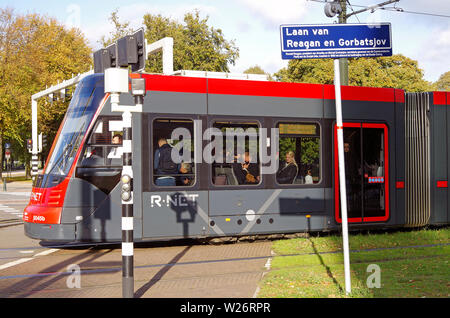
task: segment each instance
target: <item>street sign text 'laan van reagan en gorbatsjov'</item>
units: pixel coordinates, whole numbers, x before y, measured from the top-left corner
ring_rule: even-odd
[[[391,27],[390,23],[382,23],[380,24],[335,24],[313,25],[280,25],[281,39],[281,50],[283,59],[339,58],[392,56]]]

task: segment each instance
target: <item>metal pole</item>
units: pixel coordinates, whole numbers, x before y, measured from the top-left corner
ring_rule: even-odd
[[[343,85],[347,86],[349,82],[348,79],[348,59],[346,58],[341,58],[339,59],[340,69],[340,81],[341,85]],[[339,24],[346,24],[347,22],[347,17],[346,13],[347,11],[346,0],[340,0],[341,9],[342,9],[341,13],[339,15]]]
[[[132,116],[130,111],[124,111],[122,115],[123,123],[123,158],[122,181],[122,255],[123,269],[122,273],[123,281],[123,298],[134,298],[134,241],[133,232],[134,228],[133,213],[133,181],[132,158]]]
[[[348,230],[347,207],[346,183],[345,172],[345,166],[343,134],[342,106],[341,99],[339,59],[334,59],[334,75],[335,89],[336,111],[336,123],[337,129],[338,149],[339,171],[339,179],[342,223],[343,246],[344,258],[345,285],[345,289],[347,296],[351,291],[350,264],[349,253]]]

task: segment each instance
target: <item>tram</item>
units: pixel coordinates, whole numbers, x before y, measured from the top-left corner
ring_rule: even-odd
[[[144,74],[134,74],[145,79],[147,92],[141,113],[132,113],[134,241],[168,240],[180,238],[210,238],[339,230],[341,226],[334,87],[327,85]],[[448,189],[449,170],[450,96],[449,92],[407,93],[399,89],[342,86],[347,197],[349,229],[374,229],[424,226],[430,224],[448,224],[450,219],[450,193]],[[104,74],[94,74],[86,77],[78,85],[54,142],[42,174],[37,177],[28,206],[24,210],[23,220],[26,236],[39,240],[67,242],[116,242],[121,240],[121,157],[109,155],[121,145],[114,144],[114,137],[122,133],[122,117],[111,109],[109,94],[104,94]],[[239,182],[233,162],[199,160],[210,141],[205,131],[213,128],[217,131],[257,131],[256,158],[277,148],[278,170],[271,173],[261,173],[251,182]],[[170,176],[175,183],[168,185],[157,181],[161,176],[155,166],[155,155],[161,138],[174,147],[179,140],[173,139],[172,131],[182,129],[190,134],[191,160],[185,176],[179,171]],[[280,180],[278,171],[288,166],[288,156],[295,164],[295,175],[287,182]],[[132,104],[132,95],[122,93],[120,102]],[[258,160],[254,164],[260,172],[269,164]],[[274,128],[278,128],[278,138],[274,138]],[[258,134],[265,130],[267,135]]]

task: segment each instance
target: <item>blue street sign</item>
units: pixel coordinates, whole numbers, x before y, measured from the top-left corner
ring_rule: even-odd
[[[10,147],[10,143],[5,143],[5,149],[9,149]]]
[[[335,24],[313,25],[280,25],[282,59],[340,58],[372,57],[387,56],[392,56],[391,26],[389,22],[379,24]]]

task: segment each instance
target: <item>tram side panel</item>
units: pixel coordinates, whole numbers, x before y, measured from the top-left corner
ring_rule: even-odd
[[[450,92],[447,92],[446,94],[447,106],[447,129],[448,127],[447,136],[448,136],[450,132],[450,110]],[[448,207],[447,210],[447,224],[449,224],[450,222],[450,207]],[[450,167],[450,158],[448,158],[447,165],[447,167]],[[450,191],[448,191],[448,203],[450,200]],[[447,146],[448,148],[448,145]]]
[[[401,205],[397,207],[397,197],[396,180],[402,176],[396,173],[402,167],[397,167],[397,157],[402,150],[395,147],[397,141],[396,126],[398,122],[397,115],[401,115],[401,110],[397,110],[394,89],[357,87],[343,86],[341,90],[342,98],[342,110],[344,126],[344,143],[353,135],[348,131],[354,130],[353,139],[358,140],[353,142],[357,149],[360,162],[358,166],[362,170],[357,174],[361,181],[356,187],[353,186],[347,190],[347,196],[351,195],[353,203],[348,203],[349,228],[366,227],[380,228],[402,225],[402,217],[397,216],[403,213]],[[335,129],[335,114],[334,86],[324,85],[324,117],[333,120],[333,129]],[[334,210],[334,228],[340,228],[339,180],[336,174],[338,167],[335,163],[333,170],[333,187],[335,203]],[[385,152],[387,152],[387,165],[377,161],[378,170],[373,171],[372,175],[368,173],[366,164],[360,157],[366,158],[371,153],[380,153],[380,161]],[[387,138],[378,145],[379,149],[371,149],[370,139],[363,136],[370,135],[371,129],[381,131],[380,136],[387,133]],[[337,164],[337,146],[336,135],[333,133],[333,159]],[[379,211],[371,211],[376,204]],[[388,191],[385,190],[385,182],[388,182]]]
[[[75,223],[76,227],[75,235],[76,241],[120,241],[122,236],[121,225],[122,214],[121,191],[121,185],[120,181],[122,158],[115,159],[118,167],[96,167],[92,168],[83,167],[81,158],[76,171],[76,177],[70,182],[67,196],[62,214],[62,222]],[[141,132],[142,122],[142,114],[135,112],[132,116],[133,138],[133,174],[134,235],[135,239],[140,239],[142,235],[142,168],[141,164],[142,158],[142,136]],[[114,117],[116,121],[121,121],[120,113],[112,112],[109,98],[100,113],[99,118],[109,118]],[[133,105],[135,99],[129,94],[121,94],[121,103],[127,105]],[[98,183],[107,183],[111,191],[100,190]],[[103,181],[93,182],[94,179]]]
[[[301,232],[310,230],[321,231],[329,228],[331,212],[326,209],[332,206],[331,197],[326,195],[326,186],[330,187],[330,176],[323,167],[328,164],[323,156],[326,151],[324,144],[324,132],[327,128],[323,122],[323,93],[321,85],[232,81],[215,79],[208,81],[208,114],[209,128],[216,122],[249,122],[258,124],[262,128],[275,128],[280,123],[318,123],[320,127],[320,169],[321,173],[319,181],[311,185],[305,184],[278,184],[274,174],[262,174],[261,183],[256,185],[239,185],[230,181],[232,176],[230,167],[217,168],[217,172],[223,174],[225,182],[219,185],[210,180],[209,198],[211,235],[249,235],[263,233],[278,233]],[[273,147],[272,143],[267,151]]]
[[[142,156],[140,160],[142,168],[142,240],[150,240],[167,239],[185,237],[203,237],[209,235],[208,196],[207,188],[203,184],[204,172],[202,163],[192,163],[195,174],[194,180],[190,186],[180,186],[178,178],[176,186],[158,186],[156,181],[157,177],[154,167],[154,156],[159,136],[170,139],[173,130],[178,127],[183,127],[188,129],[194,139],[202,136],[197,136],[199,124],[207,112],[206,78],[171,77],[154,75],[146,76],[147,95],[144,101],[143,110],[142,141]],[[193,141],[196,148],[202,146],[197,144],[198,139]]]
[[[391,148],[394,152],[396,168],[395,171],[395,175],[392,173],[392,186],[394,186],[393,195],[395,195],[395,210],[393,210],[393,217],[395,217],[396,224],[400,226],[405,224],[405,212],[405,147],[405,92],[399,89],[395,89],[395,123],[393,131],[395,135],[395,145]]]
[[[431,176],[430,180],[431,196],[431,211],[428,223],[433,224],[443,224],[448,222],[449,200],[448,182],[449,178],[449,165],[450,163],[448,153],[449,146],[450,120],[449,108],[446,99],[446,92],[436,92],[432,93],[425,93],[430,103],[430,119],[431,167]]]

